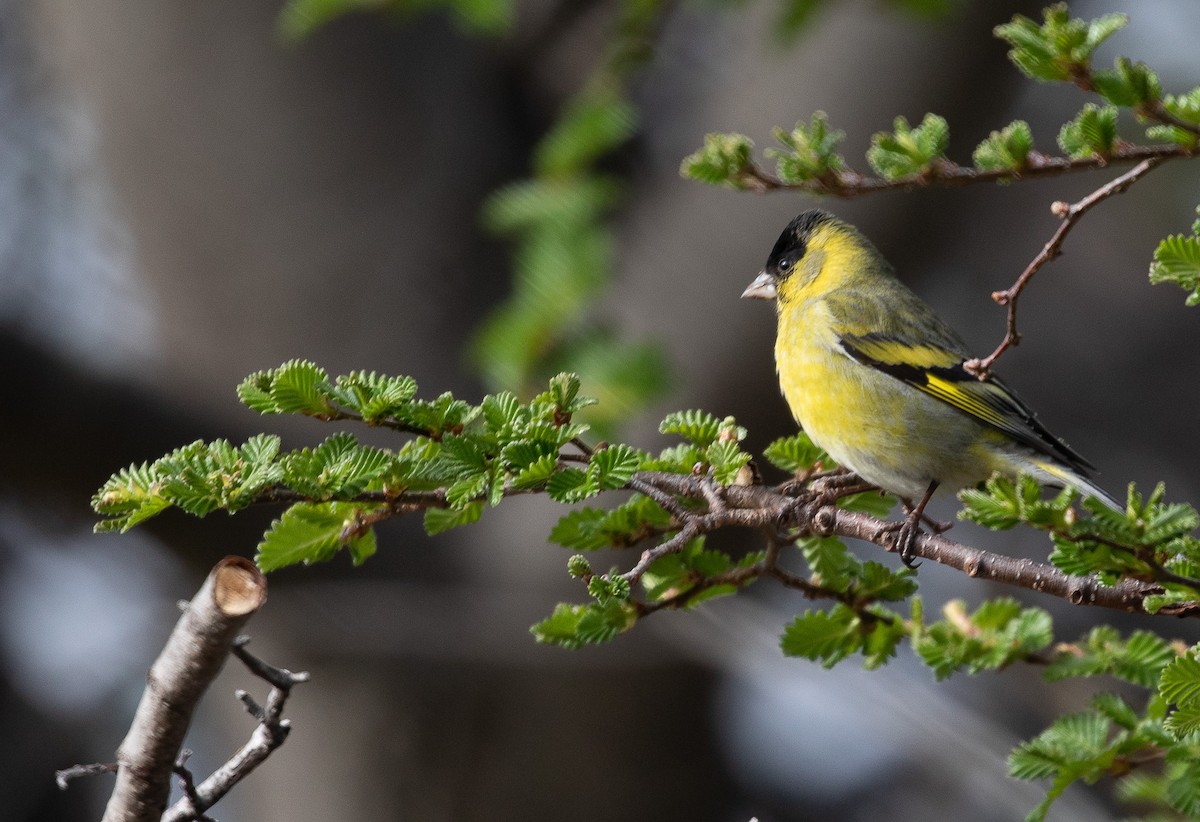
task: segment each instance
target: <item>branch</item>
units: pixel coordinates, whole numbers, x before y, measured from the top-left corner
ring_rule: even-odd
[[[1126,578],[1114,586],[1103,585],[1096,578],[1069,575],[1050,564],[1015,558],[951,541],[942,536],[921,533],[913,547],[913,556],[958,569],[969,575],[1062,598],[1075,605],[1109,608],[1134,613],[1150,614],[1143,603],[1147,597],[1165,593],[1158,583]],[[810,492],[795,499],[763,486],[729,486],[722,489],[729,507],[723,511],[688,515],[684,525],[690,538],[726,527],[737,526],[765,529],[786,526],[799,529],[799,535],[837,536],[855,538],[895,551],[896,531],[893,524],[862,513],[847,511],[827,503],[823,494]],[[702,477],[654,472],[640,472],[636,478],[665,492],[703,500],[698,484],[712,481]],[[672,540],[644,553],[635,569],[624,576],[634,582],[654,558],[682,549],[688,540]],[[1169,605],[1155,613],[1183,617],[1200,617],[1200,601]],[[785,581],[776,564],[765,563],[758,567],[758,573]],[[811,597],[822,597],[825,592],[810,583],[799,585],[787,582]],[[714,577],[712,584],[744,583],[742,572],[737,581]]]
[[[231,556],[219,561],[189,604],[147,676],[147,684],[129,731],[117,752],[118,776],[103,818],[105,822],[126,822],[158,820],[166,807],[171,777],[195,705],[220,670],[240,629],[266,600],[266,584],[261,572],[247,559]]]
[[[1096,578],[1069,575],[1051,565],[999,554],[954,542],[939,535],[920,534],[912,555],[960,570],[972,577],[990,580],[1062,598],[1075,605],[1102,607],[1133,613],[1149,614],[1144,605],[1145,597],[1164,593],[1164,589],[1156,583],[1127,578],[1112,586],[1103,585]],[[817,511],[813,519],[831,534],[860,539],[882,545],[889,551],[894,551],[894,532],[886,532],[885,540],[881,541],[881,528],[888,524],[867,515],[827,506]],[[1162,609],[1156,613],[1185,617],[1200,616],[1200,602],[1190,602]]]
[[[865,175],[852,170],[845,170],[814,179],[791,183],[781,180],[753,160],[738,173],[737,183],[757,193],[785,190],[847,199],[879,192],[939,187],[954,188],[983,183],[1012,182],[1058,176],[1074,172],[1103,169],[1115,164],[1135,163],[1151,159],[1161,161],[1169,159],[1200,156],[1200,146],[1191,147],[1170,144],[1125,146],[1106,156],[1093,155],[1075,159],[1030,152],[1027,164],[1020,169],[996,169],[982,170],[960,165],[944,159],[925,172],[914,176],[892,179]]]
[[[1017,329],[1017,300],[1036,272],[1047,263],[1062,254],[1062,247],[1067,235],[1086,212],[1104,200],[1126,191],[1136,182],[1166,160],[1165,156],[1146,158],[1132,169],[1092,192],[1074,204],[1057,201],[1051,207],[1052,212],[1061,219],[1061,224],[1039,254],[1033,260],[1009,288],[992,294],[993,301],[1008,307],[1005,337],[992,353],[981,359],[972,359],[964,363],[964,368],[981,379],[986,379],[994,362],[1010,348],[1019,344],[1021,336]]]
[[[281,718],[282,710],[293,686],[310,680],[307,672],[294,673],[270,665],[249,653],[245,647],[249,641],[249,637],[241,636],[234,641],[231,650],[253,674],[263,679],[272,686],[265,706],[259,706],[247,692],[239,690],[236,696],[259,723],[248,742],[223,765],[199,785],[195,785],[162,816],[161,822],[180,822],[199,818],[269,757],[272,752],[284,743],[291,729],[289,721]]]

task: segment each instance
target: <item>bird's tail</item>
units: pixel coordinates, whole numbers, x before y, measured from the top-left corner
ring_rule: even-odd
[[[1085,497],[1094,497],[1113,510],[1119,512],[1123,512],[1125,507],[1090,479],[1080,472],[1056,462],[1040,459],[1030,459],[1030,466],[1045,474],[1047,479],[1053,482],[1071,487],[1078,491]]]

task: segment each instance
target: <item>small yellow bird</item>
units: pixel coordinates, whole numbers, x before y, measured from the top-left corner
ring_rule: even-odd
[[[1045,429],[1026,404],[998,378],[981,381],[963,367],[970,355],[963,341],[925,302],[901,282],[876,247],[855,228],[820,210],[801,213],[783,230],[762,271],[741,297],[775,300],[778,318],[775,354],[782,393],[795,419],[812,440],[863,480],[901,498],[909,514],[897,533],[896,548],[908,566],[925,507],[939,486],[956,490],[977,484],[997,472],[1014,478],[1021,471],[1049,484],[1069,486],[1118,510],[1123,508],[1088,478],[1093,466]]]

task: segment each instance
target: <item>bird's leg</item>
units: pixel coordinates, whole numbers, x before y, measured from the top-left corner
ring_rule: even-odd
[[[912,555],[916,540],[920,532],[921,522],[927,520],[923,511],[938,487],[938,482],[934,479],[929,485],[924,495],[915,507],[907,501],[903,501],[907,510],[907,517],[899,527],[894,546],[905,566],[909,568],[915,568],[919,563],[914,562]],[[930,520],[932,528],[939,533],[938,527],[942,524]]]
[[[922,514],[921,520],[932,532],[939,535],[953,527],[954,523],[951,521],[941,521],[935,520],[928,515]]]

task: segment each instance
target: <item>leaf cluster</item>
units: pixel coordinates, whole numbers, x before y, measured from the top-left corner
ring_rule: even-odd
[[[373,519],[414,505],[424,511],[426,530],[433,534],[477,520],[485,505],[496,506],[505,495],[540,489],[559,501],[572,501],[625,485],[643,456],[624,445],[598,451],[582,469],[562,464],[561,451],[588,429],[572,417],[595,401],[579,394],[580,382],[574,374],[559,374],[528,404],[505,392],[488,396],[476,407],[445,393],[433,400],[416,399],[417,385],[411,378],[356,372],[334,379],[312,362],[296,360],[249,376],[237,389],[245,405],[264,414],[296,413],[326,420],[355,420],[416,435],[396,449],[370,448],[345,431],[333,434],[316,447],[281,452],[279,437],[259,435],[237,448],[222,440],[192,443],[155,461],[131,466],[113,476],[93,497],[93,508],[103,517],[97,531],[126,530],[173,506],[200,517],[219,509],[232,513],[255,502],[276,501],[294,503],[270,528],[259,547],[258,562],[265,569],[325,560],[344,547],[358,563],[374,552]]]
[[[845,160],[837,151],[837,146],[845,138],[845,132],[829,128],[827,115],[819,110],[813,114],[809,123],[798,122],[790,132],[777,128],[774,132],[775,139],[783,146],[783,150],[770,148],[766,152],[767,156],[777,160],[776,173],[780,180],[790,183],[823,179],[835,176],[846,168]],[[749,146],[746,146],[746,157],[742,158],[743,168],[748,161]]]
[[[929,112],[918,126],[910,127],[905,117],[895,117],[893,132],[878,132],[871,138],[871,145],[867,152],[867,160],[871,167],[881,178],[891,181],[922,176],[932,171],[936,163],[944,158],[949,145],[949,125],[945,119]]]
[[[1107,692],[1094,697],[1090,710],[1061,717],[1035,738],[1017,747],[1009,756],[1009,774],[1015,778],[1029,780],[1051,779],[1045,799],[1026,816],[1027,822],[1042,822],[1052,804],[1077,779],[1091,784],[1106,776],[1121,776],[1129,772],[1142,757],[1175,746],[1175,741],[1162,725],[1163,707],[1161,700],[1153,700],[1145,713],[1140,714],[1122,697]],[[1185,787],[1186,780],[1178,780],[1177,788]]]
[[[1043,10],[1043,20],[1041,24],[1022,15],[1016,15],[1012,22],[998,26],[994,30],[995,35],[1010,44],[1009,58],[1025,75],[1042,82],[1074,82],[1090,72],[1091,58],[1100,45],[1129,22],[1124,14],[1109,14],[1091,21],[1072,18],[1066,3],[1058,3]]]
[[[1017,661],[1022,661],[1049,646],[1053,640],[1051,616],[1041,608],[1025,608],[1012,598],[996,598],[988,601],[969,614],[961,600],[950,601],[943,609],[944,619],[926,627],[918,627],[913,636],[914,650],[940,680],[960,670],[973,674],[990,669],[1001,669]]]
[[[1196,219],[1192,226],[1190,235],[1181,234],[1170,236],[1161,241],[1154,253],[1149,275],[1152,284],[1173,283],[1190,292],[1185,302],[1190,306],[1200,305],[1200,219]],[[1196,210],[1200,215],[1200,207]]]
[[[1141,713],[1116,694],[1104,693],[1094,698],[1090,710],[1060,718],[1038,736],[1015,749],[1009,759],[1010,775],[1023,779],[1051,779],[1046,799],[1026,817],[1031,820],[1043,820],[1051,804],[1074,780],[1092,783],[1105,776],[1121,777],[1117,792],[1124,801],[1155,806],[1192,818],[1200,814],[1200,735],[1200,663],[1196,662],[1195,650],[1177,651],[1158,638],[1139,631],[1123,642],[1111,628],[1096,628],[1084,643],[1068,648],[1062,655],[1071,660],[1068,670],[1053,662],[1047,676],[1054,678],[1069,670],[1069,675],[1088,675],[1105,672],[1154,689]],[[1157,772],[1132,769],[1162,763]]]
[[[1049,681],[1076,676],[1109,675],[1151,690],[1140,713],[1124,698],[1107,692],[1094,697],[1090,710],[1061,717],[1037,737],[1017,747],[1009,757],[1009,774],[1018,779],[1051,779],[1046,798],[1026,817],[1030,820],[1043,820],[1051,804],[1076,780],[1092,783],[1105,776],[1119,777],[1118,794],[1124,801],[1160,807],[1193,819],[1200,811],[1200,769],[1196,765],[1200,747],[1200,663],[1196,662],[1195,650],[1173,645],[1148,632],[1138,631],[1123,639],[1114,628],[1099,625],[1078,643],[1059,646],[1045,673]],[[1144,768],[1161,762],[1157,773]]]
[[[594,574],[585,558],[576,554],[567,564],[571,575],[586,581],[593,602],[579,605],[560,605],[550,617],[530,629],[538,641],[572,647],[606,641],[632,626],[639,613],[669,604],[673,607],[693,607],[703,601],[735,592],[755,578],[748,571],[763,560],[763,552],[751,552],[736,559],[726,552],[706,548],[703,536],[688,538],[682,531],[686,525],[663,505],[683,511],[690,503],[676,498],[660,501],[639,492],[614,509],[584,507],[564,515],[551,531],[550,541],[578,551],[631,547],[650,540],[662,543],[654,560],[639,574]],[[685,442],[662,450],[657,456],[641,454],[634,468],[677,474],[704,476],[723,486],[735,482],[752,456],[737,445],[747,434],[731,417],[720,419],[699,409],[670,413],[661,423],[660,432],[680,437]],[[645,603],[634,603],[632,581],[640,584]],[[592,464],[609,452],[628,446],[613,446],[592,456]],[[598,619],[607,629],[595,630]]]

